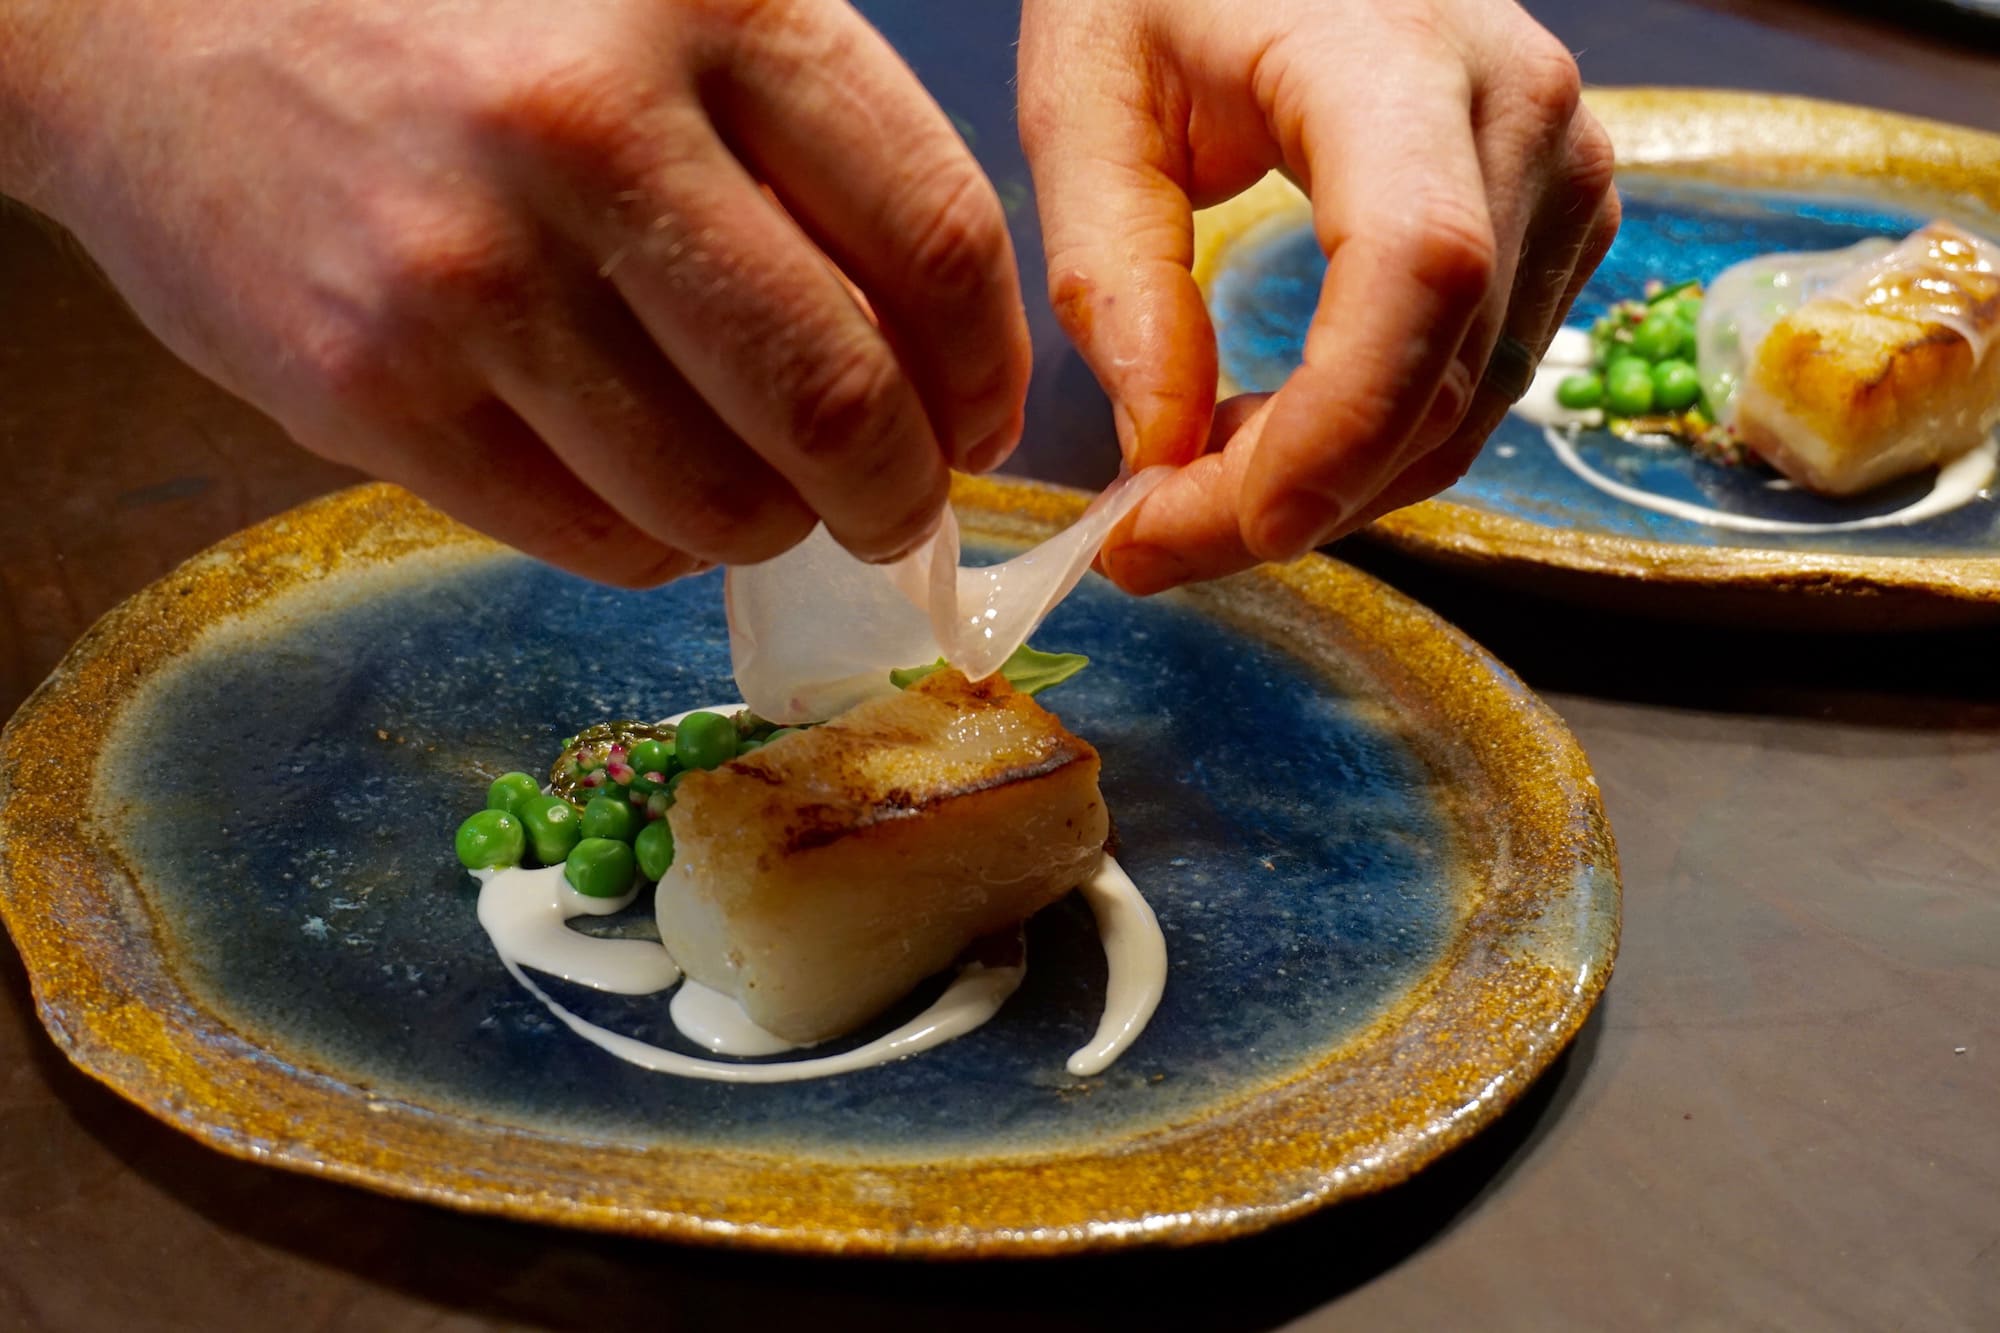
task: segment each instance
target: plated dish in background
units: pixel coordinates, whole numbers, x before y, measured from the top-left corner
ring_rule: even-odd
[[[1161,599],[1132,601],[1091,578],[1051,616],[1039,637],[1094,660],[1061,690],[1062,722],[1098,750],[1119,860],[1150,898],[1171,948],[1167,990],[1143,1037],[1099,1076],[1064,1068],[1104,1012],[1105,964],[1089,909],[1072,897],[1033,918],[1028,976],[989,1024],[916,1058],[813,1081],[749,1086],[658,1076],[580,1041],[512,980],[474,916],[476,889],[449,850],[466,795],[597,718],[643,716],[733,693],[716,576],[633,595],[588,586],[508,554],[387,487],[364,487],[280,516],[195,559],[105,618],[0,737],[0,902],[52,1036],[75,1063],[162,1119],[233,1155],[471,1210],[648,1235],[820,1252],[1046,1253],[1236,1235],[1402,1179],[1492,1119],[1556,1057],[1595,1004],[1617,949],[1616,859],[1584,758],[1553,715],[1483,653],[1418,606],[1324,558]],[[1020,484],[970,483],[954,493],[971,551],[1004,557],[1078,517],[1084,497]],[[549,994],[589,1021],[657,1043],[679,1042],[659,997],[606,995],[549,979]],[[922,988],[875,1023],[892,1026],[935,995]]]
[[[1501,425],[1465,479],[1439,499],[1381,519],[1369,535],[1422,558],[1561,595],[1715,619],[1742,615],[1821,626],[1894,627],[2000,615],[2000,502],[1973,460],[1832,499],[1763,469],[1723,466],[1697,453],[1594,428],[1555,432],[1530,402]],[[1551,353],[1580,371],[1590,360],[1587,331],[1656,284],[1707,283],[1756,256],[1894,242],[1941,218],[1989,241],[2000,236],[2000,137],[1831,103],[1736,94],[1634,89],[1593,91],[1588,99],[1618,145],[1626,222],[1616,245],[1571,316],[1572,331]],[[1295,190],[1275,179],[1197,219],[1197,268],[1217,323],[1225,392],[1276,387],[1295,362],[1323,268]]]

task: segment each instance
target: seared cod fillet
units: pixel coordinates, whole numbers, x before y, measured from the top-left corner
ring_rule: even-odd
[[[1908,237],[1848,290],[1810,300],[1777,322],[1758,348],[1740,391],[1735,427],[1748,445],[1798,485],[1826,495],[1853,495],[1904,474],[1948,460],[1977,445],[2000,419],[2000,255],[1992,244],[1936,221]]]
[[[682,782],[668,816],[676,847],[674,863],[659,885],[657,915],[663,943],[692,979],[735,997],[757,1025],[793,1042],[813,1042],[851,1031],[950,963],[978,937],[1010,927],[1063,896],[1097,869],[1108,830],[1097,751],[997,675],[975,685],[944,669],[893,697],[869,700],[832,720]]]

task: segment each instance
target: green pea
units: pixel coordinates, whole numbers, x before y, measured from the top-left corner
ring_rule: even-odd
[[[507,810],[490,808],[479,812],[464,821],[456,832],[454,846],[460,863],[470,869],[500,868],[519,865],[526,848],[526,836],[521,821]]]
[[[767,743],[765,740],[753,737],[739,741],[737,752],[738,757],[752,753],[761,748]]]
[[[634,849],[624,841],[604,838],[585,838],[575,844],[564,863],[564,879],[579,893],[590,897],[609,898],[622,896],[631,889],[636,867]]]
[[[596,796],[583,808],[579,823],[582,839],[612,839],[631,841],[643,819],[628,801],[621,801],[608,796]]]
[[[689,770],[683,770],[676,773],[669,779],[665,790],[668,795],[670,805],[680,787],[689,774]]]
[[[675,748],[670,742],[654,739],[639,741],[632,747],[629,757],[630,765],[640,773],[670,773],[675,763]]]
[[[679,762],[688,769],[712,770],[736,756],[740,736],[732,720],[715,713],[703,711],[691,714],[679,724],[676,737],[676,754]]]
[[[486,799],[486,809],[503,811],[517,815],[522,804],[541,795],[540,784],[528,773],[515,771],[504,774],[493,782],[489,787]]]
[[[1694,366],[1685,360],[1671,359],[1662,362],[1653,367],[1651,374],[1654,401],[1660,408],[1671,411],[1681,411],[1693,405],[1700,396],[1701,390],[1700,380]]]
[[[1616,415],[1628,417],[1645,415],[1652,410],[1654,403],[1654,389],[1649,366],[1635,359],[1627,359],[1614,365],[1608,373],[1606,380],[1606,400],[1609,410]]]
[[[768,745],[786,737],[801,734],[803,728],[784,727],[773,732],[766,738],[764,743]]]
[[[1632,350],[1651,363],[1671,358],[1679,351],[1682,340],[1682,326],[1677,316],[1671,313],[1648,315],[1633,332]]]
[[[1601,406],[1604,394],[1604,381],[1596,374],[1574,374],[1566,377],[1559,382],[1556,392],[1556,398],[1559,405],[1570,410],[1584,410]]]
[[[675,850],[672,831],[664,819],[649,824],[640,831],[634,842],[634,851],[640,871],[647,879],[658,881],[673,864]]]
[[[579,810],[563,798],[551,795],[538,797],[524,804],[519,815],[536,858],[544,865],[552,865],[562,862],[582,837]]]

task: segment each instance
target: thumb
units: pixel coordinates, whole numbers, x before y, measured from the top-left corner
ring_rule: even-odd
[[[1216,390],[1216,345],[1205,304],[1192,276],[1192,210],[1185,187],[1188,152],[1183,133],[1162,110],[1176,98],[1145,57],[1142,35],[1096,31],[1069,6],[1038,5],[1023,26],[1020,59],[1021,140],[1035,184],[1055,314],[1112,401],[1122,452],[1130,466],[1186,462],[1204,451]]]

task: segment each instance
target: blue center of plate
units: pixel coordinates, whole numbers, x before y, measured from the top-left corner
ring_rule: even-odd
[[[934,1153],[960,1146],[1070,1146],[1182,1120],[1338,1044],[1431,964],[1456,918],[1447,830],[1423,767],[1383,719],[1394,716],[1285,654],[1168,600],[1133,601],[1092,576],[1035,637],[1038,646],[1089,653],[1092,667],[1042,699],[1099,748],[1122,860],[1162,917],[1172,960],[1166,999],[1145,1037],[1103,1078],[1067,1076],[1063,1061],[1090,1036],[1101,1009],[1105,968],[1087,908],[1071,897],[1033,921],[1028,982],[980,1032],[899,1064],[832,1079],[759,1088],[686,1080],[629,1067],[566,1031],[504,973],[474,915],[475,887],[450,852],[455,825],[482,804],[487,778],[509,768],[544,772],[566,733],[604,717],[655,716],[733,697],[717,575],[642,594],[607,591],[518,558],[502,557],[420,579],[356,573],[381,587],[264,617],[261,630],[200,647],[121,722],[104,773],[122,798],[116,828],[182,978],[229,1022],[289,1060],[412,1102],[571,1135],[772,1149],[852,1147]],[[611,997],[550,981],[557,999],[615,1030],[683,1049],[659,998]],[[623,919],[649,932],[649,897]]]
[[[1452,501],[1555,528],[1677,544],[1888,555],[1991,554],[2000,547],[2000,503],[1989,495],[1920,522],[1858,531],[1750,532],[1711,525],[1651,510],[1598,489],[1577,475],[1552,450],[1539,427],[1510,415],[1494,434],[1465,478],[1446,494]],[[1649,279],[1708,281],[1743,259],[1770,252],[1833,250],[1872,236],[1903,236],[1928,218],[1828,200],[1739,193],[1637,179],[1621,180],[1625,220],[1613,248],[1572,311],[1569,323],[1585,327],[1617,300],[1638,296]],[[1275,390],[1298,363],[1327,264],[1309,229],[1274,225],[1249,232],[1229,253],[1210,290],[1222,367],[1245,390]],[[1625,443],[1602,430],[1579,437],[1576,451],[1587,465],[1616,482],[1665,498],[1761,519],[1822,524],[1886,514],[1918,500],[1930,488],[1930,472],[1849,500],[1826,500],[1776,484],[1768,471],[1720,467],[1677,447],[1658,449]]]

